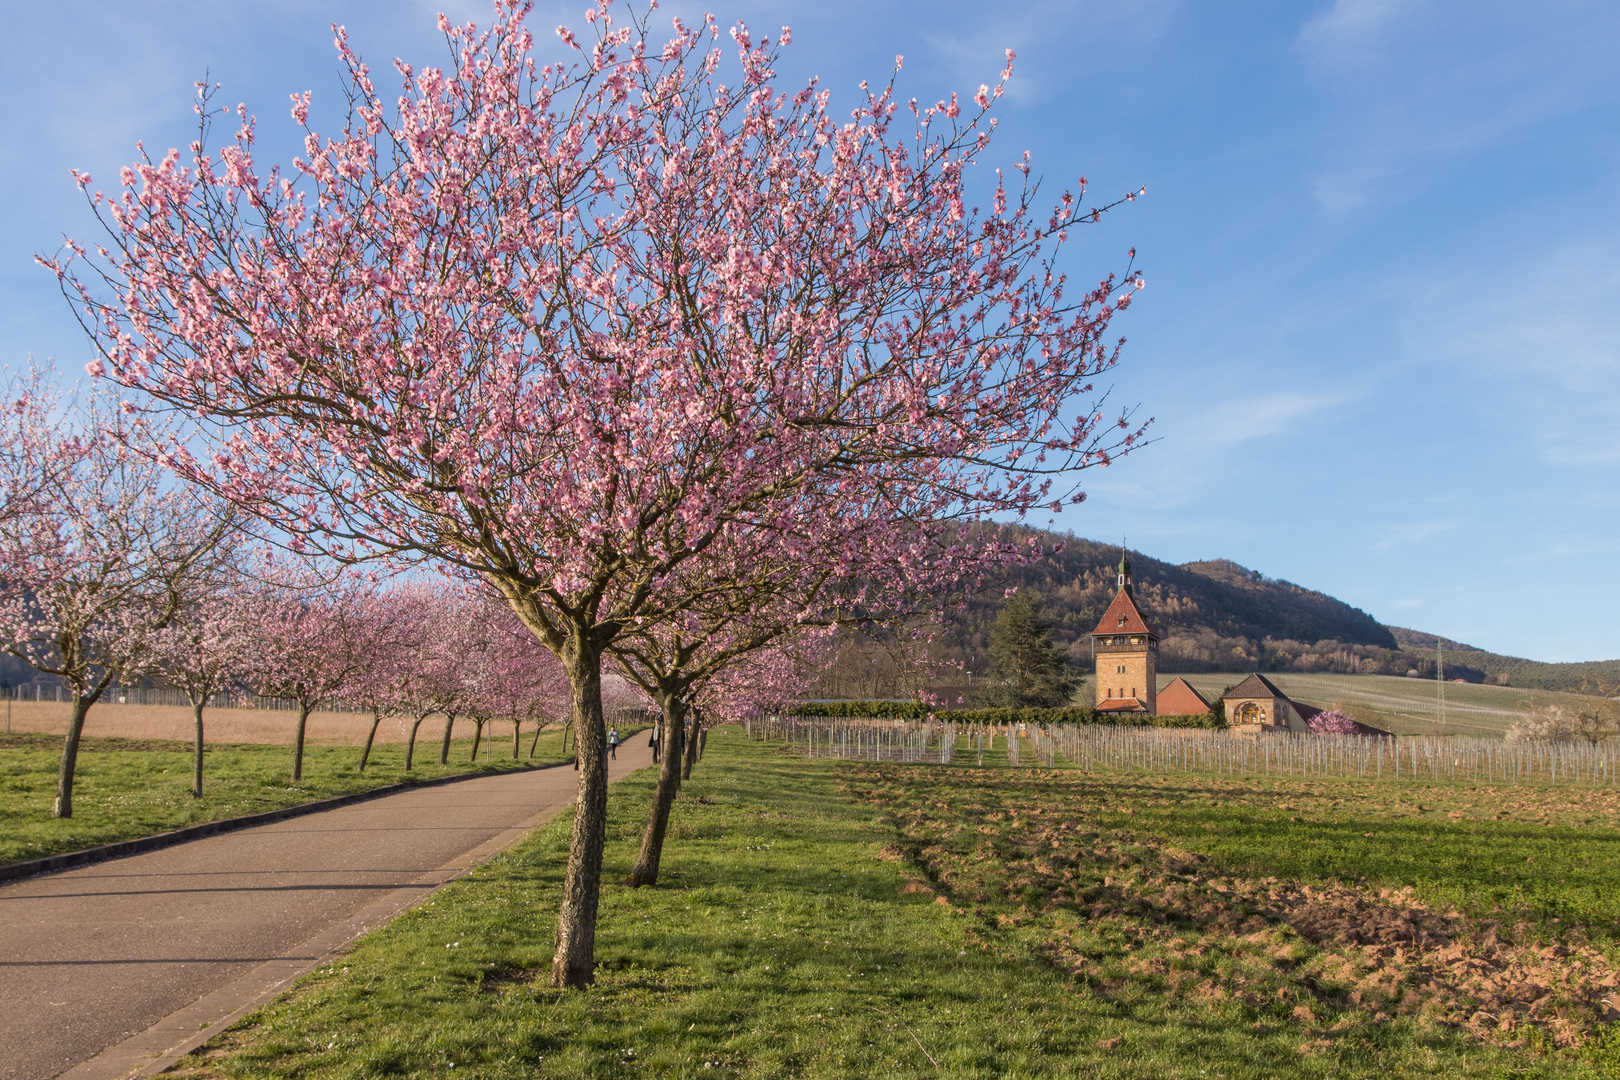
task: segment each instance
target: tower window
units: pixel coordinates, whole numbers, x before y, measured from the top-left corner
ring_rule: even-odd
[[[1123,627],[1126,623],[1127,619],[1123,613],[1118,616],[1117,626]]]

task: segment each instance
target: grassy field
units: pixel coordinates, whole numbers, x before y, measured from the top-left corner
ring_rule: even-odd
[[[1293,699],[1318,707],[1347,707],[1357,718],[1400,734],[1443,734],[1473,736],[1494,736],[1503,733],[1515,719],[1542,704],[1577,701],[1577,696],[1558,692],[1507,687],[1446,683],[1445,723],[1441,724],[1436,681],[1389,676],[1364,675],[1269,673],[1265,676]],[[1182,676],[1211,701],[1244,677],[1240,674],[1196,674]],[[1175,676],[1159,675],[1160,688]]]
[[[356,772],[360,749],[352,746],[306,746],[302,781],[290,783],[291,747],[255,745],[218,745],[205,751],[203,798],[190,796],[193,761],[190,744],[173,741],[85,738],[76,769],[75,816],[64,821],[50,818],[62,739],[42,734],[0,735],[0,865],[158,833],[189,825],[270,810],[400,782],[477,771],[501,770],[528,763],[529,735],[522,740],[523,762],[512,763],[510,728],[504,739],[485,740],[477,763],[470,762],[471,739],[455,740],[448,765],[439,765],[439,739],[419,740],[411,774],[404,773],[404,745],[382,743],[374,749],[365,774]],[[547,732],[541,736],[534,763],[562,761],[560,732]]]
[[[1589,940],[1589,924],[1614,916],[1601,871],[1614,844],[1614,808],[1570,805],[1566,793],[1404,788],[1396,792],[1356,783],[1227,787],[1197,779],[1149,784],[1063,770],[974,768],[805,761],[722,732],[678,802],[657,890],[622,888],[652,785],[647,772],[614,785],[594,989],[563,993],[544,986],[569,826],[565,817],[392,924],[177,1067],[184,1077],[830,1077],[1533,1077],[1618,1075],[1582,983],[1562,982],[1534,999],[1557,1007],[1539,1016],[1526,988],[1561,971],[1608,972],[1608,939]],[[1457,1018],[1447,948],[1492,964],[1487,947],[1509,957],[1511,1025]],[[1340,940],[1364,923],[1375,940]]]

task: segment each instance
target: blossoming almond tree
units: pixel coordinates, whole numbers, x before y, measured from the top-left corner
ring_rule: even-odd
[[[245,665],[251,639],[248,633],[250,621],[243,609],[242,580],[232,572],[229,558],[222,561],[220,579],[201,582],[178,606],[173,618],[154,638],[152,671],[186,693],[194,713],[194,752],[192,796],[202,797],[204,754],[204,708],[210,697],[237,684]]]
[[[356,770],[363,774],[374,745],[376,733],[385,718],[404,714],[409,706],[407,689],[413,668],[424,658],[427,623],[415,617],[418,613],[400,590],[368,590],[356,595],[357,607],[350,615],[354,625],[352,637],[357,656],[353,673],[339,693],[342,700],[371,714],[372,719]]]
[[[408,663],[397,669],[398,710],[408,719],[405,772],[413,769],[415,744],[420,727],[427,717],[441,711],[445,705],[444,685],[455,677],[457,659],[452,648],[452,623],[457,611],[455,600],[461,588],[455,583],[437,581],[405,584],[392,591],[392,602],[399,618],[415,628],[414,636],[416,647]],[[445,757],[447,761],[449,727],[447,726]]]
[[[351,109],[341,133],[325,139],[310,128],[311,96],[295,96],[292,116],[306,127],[305,154],[287,170],[260,167],[247,109],[227,146],[209,147],[213,105],[201,94],[202,133],[194,145],[126,168],[117,196],[90,195],[108,238],[43,262],[57,272],[101,349],[93,370],[192,414],[209,436],[207,454],[174,447],[176,469],[340,557],[427,558],[491,584],[568,671],[582,770],[551,978],[558,986],[590,983],[606,801],[602,653],[623,631],[680,613],[660,583],[709,549],[722,528],[782,530],[789,512],[836,520],[850,497],[885,506],[897,520],[1020,511],[1081,496],[1067,471],[1106,461],[1138,436],[1128,416],[1104,419],[1090,381],[1116,361],[1107,326],[1141,281],[1134,273],[1071,292],[1055,256],[1074,229],[1099,214],[1075,191],[1039,210],[1026,159],[1011,183],[986,184],[987,211],[970,206],[967,171],[988,148],[998,85],[922,107],[875,88],[841,123],[821,88],[775,89],[776,42],[735,28],[737,73],[723,80],[717,25],[684,26],[659,43],[636,16],[620,26],[605,2],[587,12],[591,40],[558,30],[572,62],[536,60],[524,2],[501,0],[487,32],[441,20],[452,55],[449,68],[397,65],[403,90],[388,96],[337,29]]]
[[[659,626],[647,633],[626,635],[615,643],[613,653],[623,673],[655,702],[659,709],[660,770],[637,858],[627,883],[633,887],[656,886],[671,811],[682,780],[689,779],[700,732],[699,703],[720,721],[736,718],[761,702],[779,703],[797,696],[807,681],[805,673],[824,659],[829,627],[794,628],[789,625],[716,618],[701,620],[693,615],[686,627]]]
[[[0,644],[41,672],[61,677],[72,695],[72,710],[60,762],[53,817],[71,818],[78,748],[88,712],[111,684],[143,675],[154,662],[160,635],[199,582],[212,576],[221,539],[233,529],[229,515],[201,493],[177,488],[153,460],[136,454],[107,432],[118,420],[101,393],[92,392],[80,403],[65,400],[36,368],[13,385],[0,412],[0,494],[7,511],[0,518]]]
[[[292,699],[297,709],[291,781],[300,782],[309,713],[336,701],[370,661],[368,627],[363,615],[366,587],[352,575],[323,576],[310,567],[285,562],[264,574],[264,583],[245,598],[241,608],[247,621],[249,644],[243,667],[243,682],[261,697]]]

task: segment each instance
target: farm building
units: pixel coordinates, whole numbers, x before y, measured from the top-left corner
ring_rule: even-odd
[[[1228,724],[1235,733],[1255,733],[1267,729],[1280,729],[1304,732],[1309,730],[1308,720],[1322,710],[1294,702],[1261,674],[1253,673],[1224,694],[1222,700]]]
[[[1235,734],[1258,734],[1268,731],[1288,730],[1298,732],[1310,732],[1312,719],[1323,713],[1321,709],[1293,701],[1261,674],[1253,673],[1223,695],[1222,701],[1229,728]],[[1392,736],[1390,732],[1352,720],[1357,735]]]
[[[1157,692],[1157,715],[1195,715],[1209,712],[1212,704],[1184,679],[1178,676]]]

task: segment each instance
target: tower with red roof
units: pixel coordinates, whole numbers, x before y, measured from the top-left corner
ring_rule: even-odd
[[[1097,708],[1103,712],[1157,714],[1156,669],[1159,637],[1146,621],[1134,602],[1130,563],[1123,547],[1118,572],[1118,592],[1091,635],[1096,663]]]

